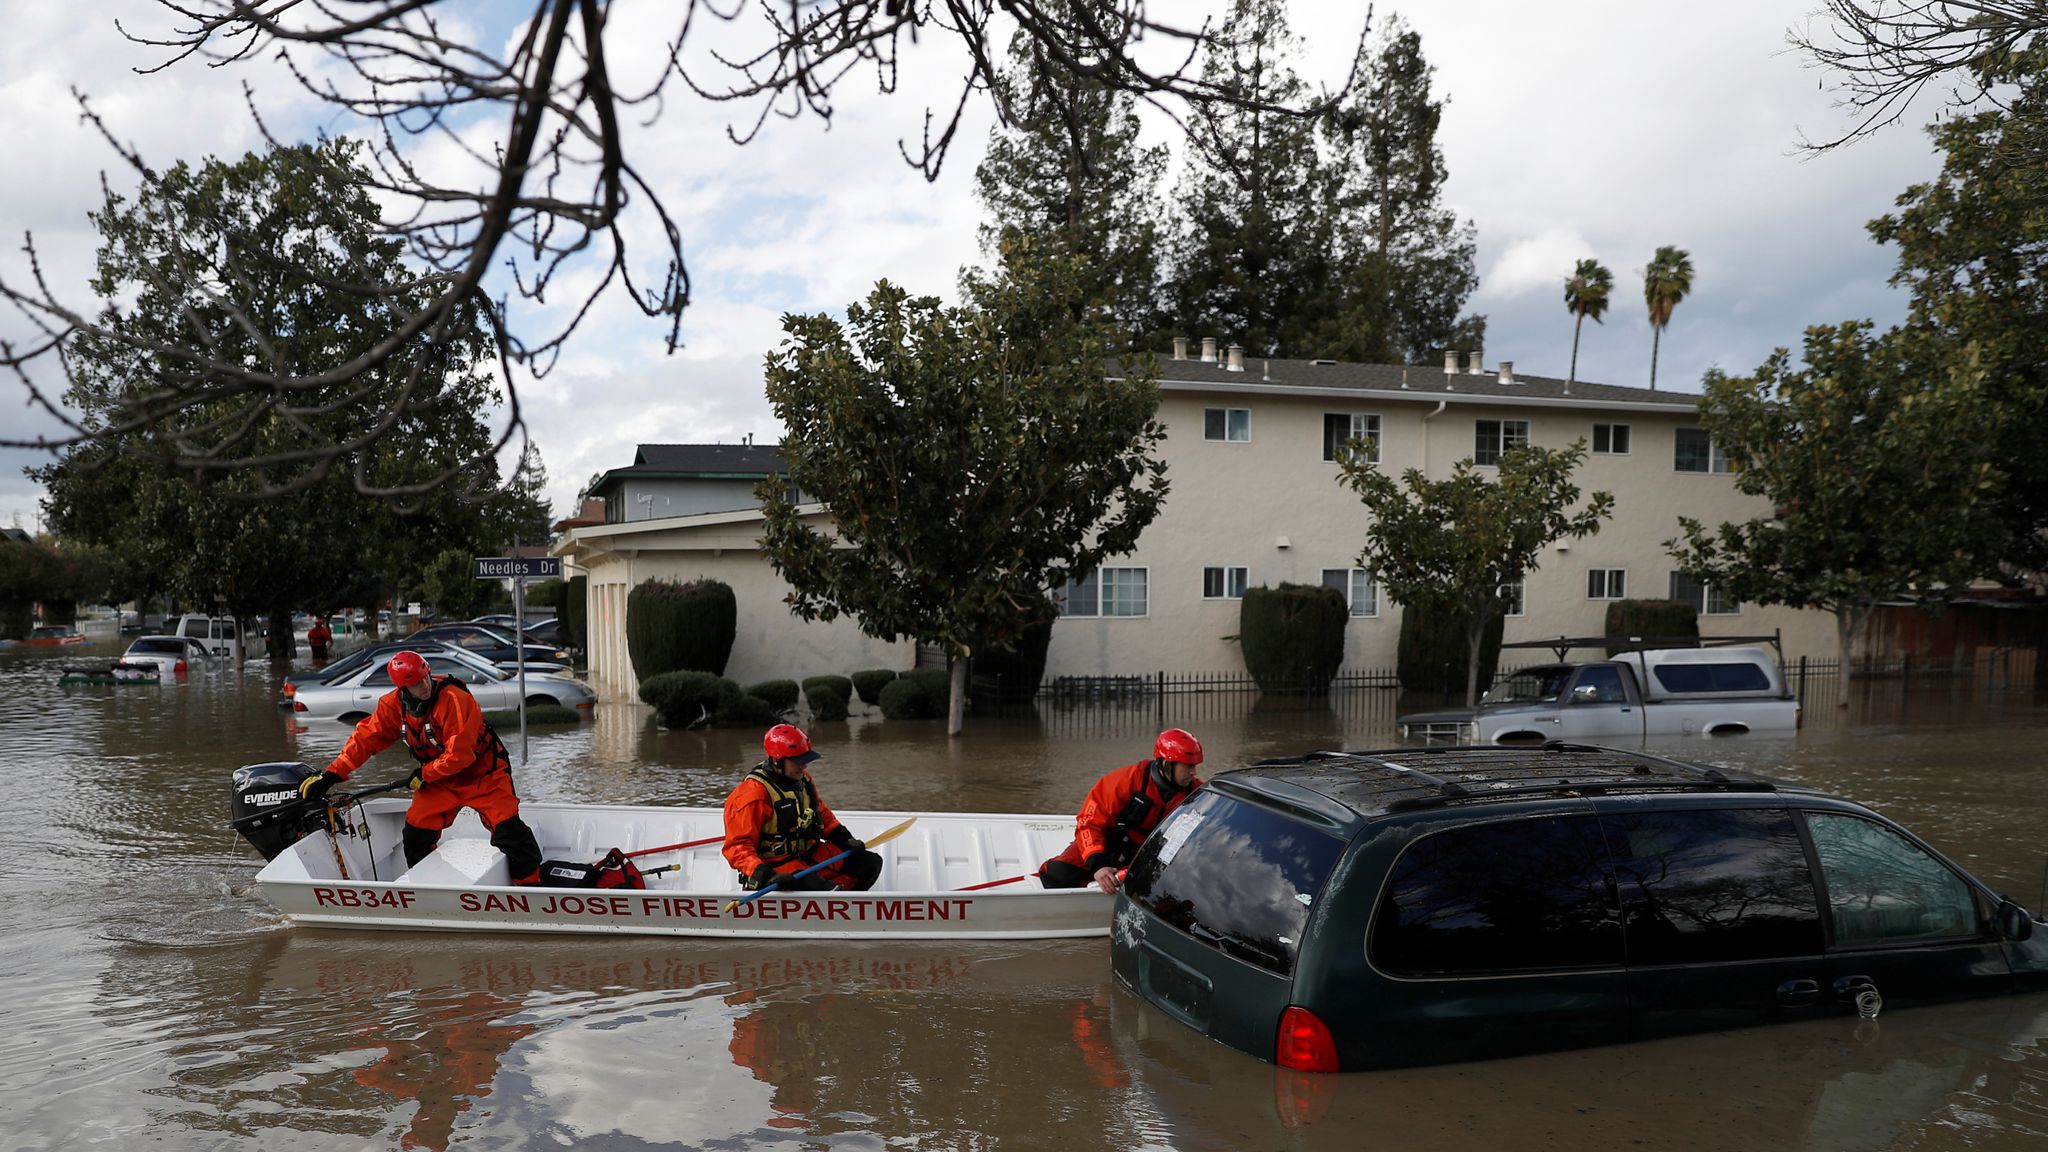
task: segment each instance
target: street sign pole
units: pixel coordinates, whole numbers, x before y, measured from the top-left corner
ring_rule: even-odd
[[[475,557],[475,578],[497,580],[510,579],[513,585],[515,616],[514,634],[519,698],[519,729],[520,767],[525,767],[528,760],[528,721],[526,695],[524,611],[524,585],[529,578],[559,578],[562,573],[562,561],[555,557],[527,557],[521,558]]]

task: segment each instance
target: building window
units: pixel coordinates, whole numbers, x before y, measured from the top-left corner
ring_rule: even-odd
[[[1347,447],[1354,439],[1366,442],[1355,455],[1359,462],[1376,465],[1380,460],[1379,447],[1381,432],[1381,418],[1378,414],[1347,413],[1325,413],[1324,418],[1323,447],[1323,460],[1334,462],[1354,455]]]
[[[1248,583],[1248,567],[1212,566],[1203,568],[1203,598],[1208,599],[1242,599]]]
[[[1498,591],[1503,608],[1504,615],[1510,617],[1522,617],[1526,611],[1526,577],[1500,584]]]
[[[1205,429],[1205,441],[1248,442],[1250,438],[1249,432],[1250,414],[1248,409],[1236,408],[1209,408],[1204,411]]]
[[[1529,443],[1529,422],[1525,420],[1477,420],[1475,424],[1475,448],[1473,460],[1476,464],[1489,466],[1496,465],[1501,457],[1514,448],[1525,446]]]
[[[1597,424],[1593,424],[1592,453],[1600,454],[1628,455],[1631,449],[1631,426],[1626,424]]]
[[[1741,605],[1731,595],[1711,585],[1705,585],[1680,572],[1674,572],[1670,574],[1669,599],[1692,604],[1701,615],[1734,615],[1740,613]]]
[[[1736,470],[1726,455],[1712,440],[1710,434],[1703,428],[1678,428],[1675,433],[1675,471],[1699,473],[1729,473]]]
[[[1365,617],[1377,616],[1377,588],[1370,571],[1362,568],[1326,569],[1321,571],[1321,585],[1335,589],[1345,595],[1351,615]]]
[[[1626,598],[1626,569],[1594,569],[1589,572],[1588,591],[1588,598],[1598,600],[1618,600]]]
[[[1069,581],[1059,595],[1060,615],[1075,617],[1141,617],[1147,614],[1148,569],[1140,567],[1106,568],[1096,570],[1077,580]]]

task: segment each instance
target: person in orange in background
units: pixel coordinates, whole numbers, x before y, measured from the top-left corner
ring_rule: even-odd
[[[400,651],[391,656],[387,668],[396,689],[382,697],[370,717],[359,723],[339,756],[319,776],[310,777],[299,786],[303,796],[316,799],[354,772],[367,759],[402,739],[418,762],[410,781],[414,794],[404,821],[402,844],[408,867],[415,866],[435,849],[442,833],[465,806],[474,810],[491,833],[490,842],[505,854],[514,885],[539,884],[542,855],[534,834],[519,816],[508,753],[466,686],[453,676],[432,676],[425,658],[415,651]]]
[[[1058,856],[1043,863],[1037,874],[1046,888],[1079,888],[1092,882],[1109,894],[1119,887],[1118,871],[1128,865],[1148,834],[1202,784],[1194,769],[1204,761],[1200,742],[1184,729],[1172,728],[1158,734],[1152,760],[1127,765],[1103,776],[1090,790],[1077,818],[1075,840]]]
[[[729,795],[724,806],[725,841],[722,854],[739,874],[743,887],[753,891],[771,882],[788,891],[868,890],[879,878],[883,860],[852,834],[821,801],[806,766],[819,758],[802,729],[781,723],[768,730],[764,737],[765,760],[754,767]],[[790,875],[844,851],[852,852],[843,860],[799,880],[788,879]]]
[[[332,638],[332,633],[324,617],[316,617],[307,634],[308,643],[314,660],[319,661],[326,659],[327,650]]]

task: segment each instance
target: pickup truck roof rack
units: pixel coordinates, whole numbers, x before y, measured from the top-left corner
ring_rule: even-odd
[[[1617,649],[1617,653],[1664,649],[1722,647],[1735,645],[1768,643],[1774,648],[1781,668],[1785,661],[1780,630],[1767,635],[1651,637],[1627,636],[1557,637],[1553,639],[1519,641],[1500,644],[1501,649],[1547,648],[1553,652],[1557,660],[1563,661],[1571,650],[1581,648]]]

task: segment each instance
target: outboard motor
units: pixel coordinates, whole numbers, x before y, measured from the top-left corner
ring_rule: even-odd
[[[299,791],[302,781],[319,773],[304,763],[282,762],[243,766],[233,773],[231,827],[242,836],[268,861],[274,858],[299,839],[323,825],[325,803],[302,798]]]

